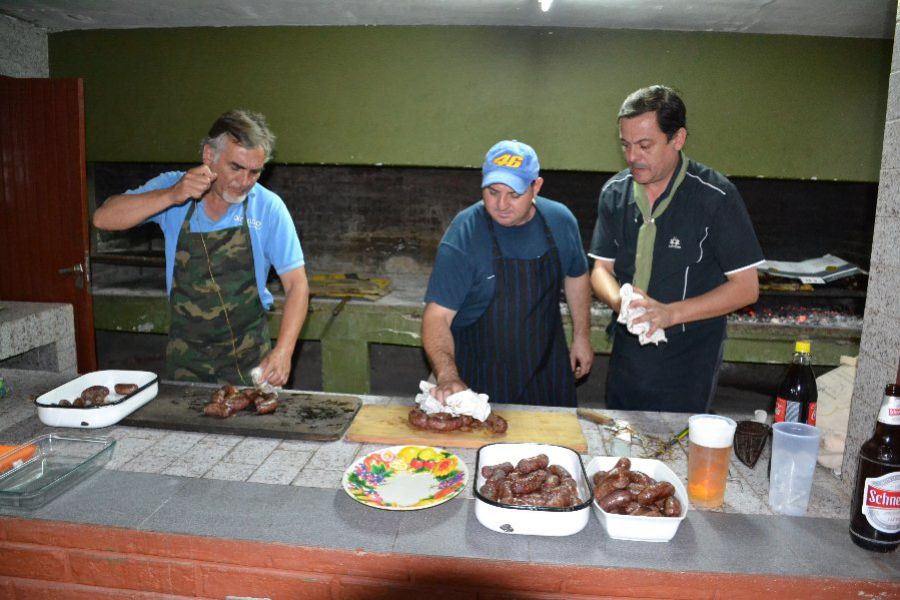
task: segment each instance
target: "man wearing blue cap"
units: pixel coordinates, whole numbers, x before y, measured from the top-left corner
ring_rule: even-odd
[[[565,205],[537,196],[544,180],[539,175],[539,160],[534,150],[526,144],[514,140],[497,142],[487,153],[483,167],[482,200],[458,213],[442,239],[426,293],[422,332],[423,344],[437,381],[432,393],[439,401],[466,389],[488,394],[493,402],[539,405],[576,406],[575,378],[587,375],[594,359],[589,337],[590,287],[587,262],[576,219]],[[567,349],[560,315],[559,292],[564,287],[573,326],[573,343]]]

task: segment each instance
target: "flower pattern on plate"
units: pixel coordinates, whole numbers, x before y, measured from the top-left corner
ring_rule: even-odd
[[[427,446],[394,446],[373,452],[357,460],[345,472],[342,483],[345,490],[352,498],[366,505],[387,510],[413,510],[427,508],[447,501],[464,489],[468,476],[467,466],[456,455],[444,449]]]

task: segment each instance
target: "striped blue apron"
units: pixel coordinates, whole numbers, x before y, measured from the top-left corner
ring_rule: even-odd
[[[491,402],[575,407],[577,403],[574,380],[560,314],[560,291],[563,278],[557,245],[544,218],[538,209],[535,215],[541,220],[549,248],[541,257],[534,259],[505,258],[502,254],[491,217],[486,214],[492,242],[496,289],[493,299],[483,315],[474,323],[464,328],[453,330],[456,362],[461,378],[476,392],[489,394]]]

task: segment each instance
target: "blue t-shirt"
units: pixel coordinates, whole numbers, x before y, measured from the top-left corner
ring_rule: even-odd
[[[263,307],[268,310],[273,302],[273,297],[266,287],[269,270],[273,266],[278,276],[305,265],[304,257],[294,223],[286,206],[279,196],[257,183],[253,187],[246,198],[248,227],[250,235],[256,282]],[[146,221],[157,223],[162,229],[165,240],[166,274],[167,292],[171,293],[174,269],[174,258],[179,234],[192,201],[173,206],[151,217]],[[197,204],[190,222],[190,232],[209,232],[243,225],[244,203],[230,205],[227,211],[219,221],[214,222],[205,214],[202,201]],[[129,190],[126,194],[137,194],[169,188],[176,184],[184,173],[178,170],[161,174],[135,189]]]
[[[491,237],[487,221],[489,217],[482,200],[459,212],[446,231],[439,246],[434,267],[430,277],[425,297],[426,304],[432,302],[457,312],[452,325],[453,329],[465,327],[477,321],[492,301],[496,288]],[[559,252],[561,271],[566,277],[578,277],[587,272],[588,266],[576,218],[564,204],[537,196],[536,206],[548,224]],[[526,223],[519,226],[507,227],[494,223],[494,230],[504,258],[537,259],[549,250],[542,220],[536,215]]]

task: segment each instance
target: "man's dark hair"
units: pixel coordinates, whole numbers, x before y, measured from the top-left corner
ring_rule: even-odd
[[[632,118],[650,112],[656,112],[657,123],[661,131],[665,134],[670,141],[680,128],[686,128],[686,107],[681,99],[674,89],[660,84],[639,89],[629,95],[624,101],[618,114],[618,120],[625,118]]]

